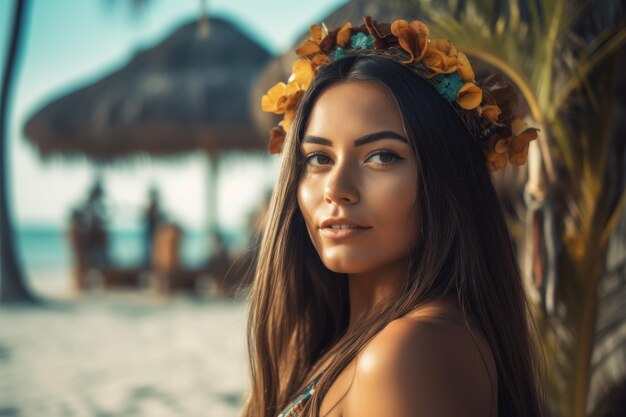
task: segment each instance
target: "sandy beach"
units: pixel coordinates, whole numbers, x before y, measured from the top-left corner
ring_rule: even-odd
[[[17,307],[0,307],[0,417],[108,416],[180,416],[233,417],[238,415],[247,385],[247,367],[245,349],[245,305],[243,301],[196,298],[181,294],[165,299],[142,292],[116,291],[101,291],[78,297],[65,292],[63,281],[47,280],[57,286],[48,286],[49,294],[68,295],[54,298],[45,308]]]

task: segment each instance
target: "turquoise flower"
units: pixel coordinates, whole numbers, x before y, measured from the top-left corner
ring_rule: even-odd
[[[333,60],[336,60],[346,56],[347,54],[345,49],[340,47],[337,47],[335,51],[328,56]]]
[[[455,100],[460,89],[464,84],[458,72],[450,74],[439,74],[433,78],[441,82],[436,87],[438,92],[445,98],[449,101]]]
[[[351,36],[351,45],[352,49],[369,49],[373,47],[374,41],[374,37],[370,35],[366,35],[361,32],[359,32]]]

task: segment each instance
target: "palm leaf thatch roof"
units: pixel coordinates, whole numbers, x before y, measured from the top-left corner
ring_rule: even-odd
[[[208,36],[201,36],[197,20],[185,24],[156,46],[138,53],[122,68],[96,82],[50,102],[28,119],[24,128],[25,137],[35,146],[44,159],[56,155],[67,157],[86,156],[92,160],[104,162],[140,154],[155,156],[178,154],[200,149],[210,152],[233,149],[260,149],[264,147],[264,138],[257,135],[249,110],[250,86],[271,57],[267,50],[222,18],[210,17]]]

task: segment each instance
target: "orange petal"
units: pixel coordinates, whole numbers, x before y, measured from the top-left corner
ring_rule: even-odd
[[[399,30],[408,27],[409,25],[407,21],[403,19],[396,19],[391,25],[391,32],[394,36],[398,37]]]
[[[351,38],[352,26],[350,22],[346,22],[341,28],[337,34],[336,38],[336,42],[339,47],[345,48],[351,44]]]
[[[458,61],[455,57],[451,57],[446,55],[442,52],[438,50],[434,50],[428,49],[424,57],[423,61],[424,65],[433,71],[437,73],[451,73],[456,71],[458,67]]]
[[[435,49],[440,51],[447,55],[457,56],[457,49],[453,46],[449,40],[445,39],[431,39],[429,43],[429,48]]]
[[[434,39],[429,42],[423,61],[425,66],[437,73],[451,73],[458,70],[459,61],[457,54],[457,50],[447,39]]]
[[[305,56],[318,53],[320,52],[320,48],[318,44],[310,40],[306,40],[301,43],[301,44],[295,51],[296,54],[300,56]]]
[[[388,23],[379,23],[375,20],[373,20],[370,15],[362,17],[363,18],[367,32],[371,35],[377,40],[380,40],[385,38],[392,34],[391,31],[391,25]]]
[[[508,138],[502,138],[497,141],[497,142],[494,148],[494,152],[498,154],[503,154],[507,152],[508,152],[509,147],[508,142]]]
[[[288,97],[295,95],[298,91],[302,89],[300,85],[296,80],[294,76],[294,79],[288,83],[283,93],[283,96]]]
[[[406,64],[412,62],[415,57],[414,52],[417,45],[417,40],[415,37],[414,32],[410,29],[407,21],[403,19],[396,19],[391,25],[390,29],[392,34],[397,37],[400,45],[404,50],[410,54],[410,59],[402,62]]]
[[[532,128],[528,128],[519,135],[514,137],[510,144],[510,148],[512,153],[518,153],[528,149],[529,144],[532,140],[536,139],[538,135],[537,133],[538,129]]]
[[[304,91],[297,83],[293,82],[288,85],[288,91],[283,97],[285,98],[282,110],[286,113],[295,108],[298,104],[300,100],[304,93]]]
[[[456,56],[450,55],[445,55],[445,53],[442,57],[442,69],[444,73],[451,73],[457,71],[458,67],[458,59]]]
[[[421,21],[417,20],[413,20],[409,25],[414,31],[420,35],[424,35],[427,39],[429,35],[429,30],[428,26]]]
[[[327,55],[326,55],[322,53],[318,53],[311,58],[311,61],[312,65],[316,67],[323,64],[330,62],[330,60]]]
[[[398,19],[391,24],[391,33],[398,38],[398,41],[401,47],[410,54],[411,59],[403,62],[408,64],[414,60],[421,61],[425,55],[428,48],[428,41],[429,29],[425,24],[417,20],[412,21],[410,24],[406,21],[402,19]]]
[[[478,106],[482,100],[482,90],[475,84],[470,82],[463,85],[459,90],[457,94],[457,103],[463,108],[469,110],[474,108]]]
[[[518,136],[522,134],[526,129],[528,126],[528,124],[524,122],[521,118],[517,117],[512,120],[511,125],[511,130],[514,136]]]
[[[310,61],[306,59],[298,59],[293,63],[292,68],[295,75],[295,80],[301,87],[306,89],[310,84],[315,74],[312,65]]]
[[[441,51],[429,47],[429,48],[423,60],[424,65],[429,68],[437,68],[441,65],[442,59],[444,55]]]
[[[285,139],[286,133],[281,126],[275,126],[270,131],[270,138],[268,144],[268,151],[272,154],[280,153]]]
[[[416,58],[416,61],[420,62],[426,54],[429,44],[429,34],[430,34],[428,26],[422,22],[418,20],[414,20],[408,25],[413,29],[417,35],[418,43],[420,52]]]
[[[328,31],[325,25],[313,24],[315,25],[310,26],[310,39],[317,42],[319,44],[323,38],[324,39],[328,34]]]
[[[262,97],[262,110],[268,112],[273,112],[277,114],[282,114],[284,111],[281,106],[284,104],[283,96],[287,86],[284,82],[279,82],[269,89],[268,93]]]
[[[283,95],[285,90],[286,90],[287,85],[283,82],[278,82],[271,88],[270,89],[267,94],[272,100],[276,101],[279,97]]]
[[[486,119],[491,123],[499,126],[503,126],[503,124],[497,122],[498,117],[501,113],[501,112],[500,108],[496,105],[486,105],[482,107],[481,112],[481,116]]]
[[[474,80],[475,76],[474,72],[465,54],[458,52],[458,71],[461,78],[465,82]]]
[[[275,112],[276,114],[276,102],[270,99],[268,95],[263,95],[262,100],[261,107],[262,105],[262,110],[266,112]]]
[[[285,116],[282,122],[282,126],[285,131],[287,132],[291,126],[293,119],[295,115],[295,110],[293,109],[285,112]]]
[[[420,52],[419,49],[418,40],[416,35],[411,29],[405,28],[400,28],[398,34],[398,41],[400,45],[404,50],[410,54],[410,59],[402,62],[406,64],[412,62]]]
[[[523,152],[509,154],[509,162],[514,165],[518,166],[523,165],[526,163],[527,159],[527,150],[526,152],[522,151]]]

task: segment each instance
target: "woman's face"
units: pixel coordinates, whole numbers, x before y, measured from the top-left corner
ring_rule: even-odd
[[[325,266],[335,272],[351,274],[367,272],[401,262],[416,243],[417,209],[415,203],[417,195],[417,163],[411,147],[407,141],[400,114],[393,100],[381,86],[367,82],[340,82],[326,89],[314,103],[300,150],[305,159],[302,177],[298,187],[298,202],[312,242]],[[334,218],[337,223],[359,225],[358,229],[339,230],[323,226]]]

